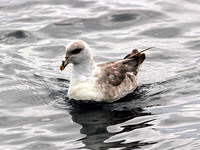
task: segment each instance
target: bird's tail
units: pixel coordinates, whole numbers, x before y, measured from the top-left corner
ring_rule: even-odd
[[[154,47],[150,47],[150,48],[145,49],[139,52],[137,49],[133,49],[133,51],[131,53],[124,57],[124,59],[128,59],[136,61],[137,64],[135,65],[136,69],[135,67],[136,71],[135,74],[137,74],[140,66],[143,62],[145,59],[146,57],[144,52],[143,54],[143,52],[148,50]]]

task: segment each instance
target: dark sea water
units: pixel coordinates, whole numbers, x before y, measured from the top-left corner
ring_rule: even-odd
[[[200,0],[176,0],[172,1],[156,0],[126,0],[122,1],[92,0],[85,1],[73,0],[37,0],[33,1],[23,0],[0,0],[0,150],[31,150],[35,149],[50,150],[67,150],[84,149],[99,150],[108,149],[113,150],[118,149],[173,150],[200,150],[200,145],[200,18]],[[70,80],[70,73],[72,66],[70,65],[62,72],[58,69],[63,58],[66,44],[72,39],[82,39],[90,45],[96,62],[119,60],[134,48],[144,49],[152,46],[156,47],[146,52],[146,61],[142,64],[138,76],[139,86],[136,91],[118,102],[109,104],[86,104],[80,105],[68,102],[67,93]]]

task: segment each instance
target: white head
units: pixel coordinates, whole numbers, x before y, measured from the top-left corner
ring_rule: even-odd
[[[62,63],[60,67],[61,72],[63,69],[64,71],[64,69],[69,63],[73,63],[71,64],[76,65],[88,63],[92,63],[93,59],[90,51],[89,45],[85,42],[81,40],[75,40],[71,41],[71,42],[67,44],[66,48],[65,61],[62,61]]]

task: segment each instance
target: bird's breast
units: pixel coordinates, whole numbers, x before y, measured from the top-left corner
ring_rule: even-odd
[[[68,92],[68,96],[70,99],[81,100],[90,100],[101,101],[101,93],[98,92],[97,87],[98,86],[96,82],[93,80],[85,80],[75,79],[71,79],[69,88]]]

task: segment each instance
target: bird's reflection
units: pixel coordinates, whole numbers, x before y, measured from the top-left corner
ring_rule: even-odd
[[[141,107],[137,107],[137,102],[133,100],[131,102],[128,98],[132,97],[141,99],[143,97],[136,97],[139,95],[135,94],[134,95],[130,95],[121,101],[117,102],[118,103],[104,104],[91,103],[83,104],[85,105],[81,104],[79,108],[72,109],[69,113],[70,113],[74,122],[81,125],[82,129],[80,130],[81,134],[87,135],[86,136],[86,137],[80,140],[85,144],[84,148],[89,149],[99,149],[118,148],[133,149],[145,145],[153,144],[154,143],[149,143],[138,141],[137,141],[130,143],[124,143],[123,144],[124,140],[111,142],[104,142],[104,141],[117,134],[123,133],[124,132],[128,132],[136,129],[145,127],[150,125],[147,121],[142,123],[131,125],[123,126],[123,130],[118,132],[113,133],[109,133],[107,129],[107,127],[112,125],[116,125],[140,116],[151,115],[150,113],[144,113],[142,108]],[[76,103],[76,105],[72,102],[74,107],[78,105]]]

